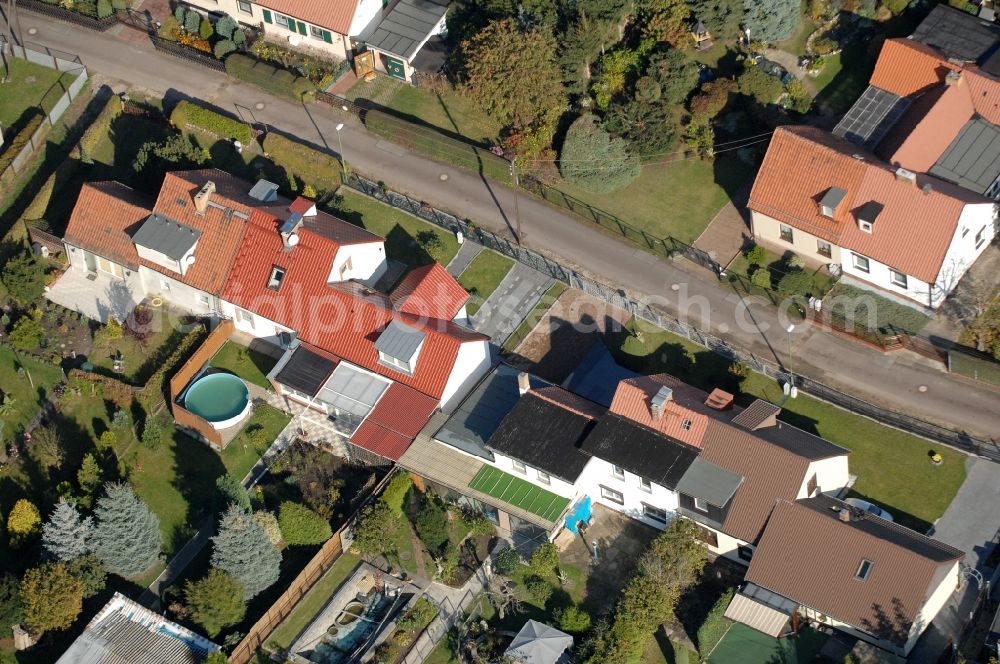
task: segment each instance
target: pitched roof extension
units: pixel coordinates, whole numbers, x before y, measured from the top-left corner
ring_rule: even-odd
[[[283,14],[296,18],[341,34],[350,36],[350,28],[360,0],[263,0],[260,5]]]
[[[389,387],[351,439],[351,443],[396,462],[410,445],[437,407],[437,400],[394,381]]]
[[[413,315],[451,320],[456,316],[469,298],[469,294],[438,262],[414,268],[394,287],[390,295],[394,309]]]
[[[96,182],[84,184],[71,215],[64,236],[67,242],[84,248],[108,259],[132,269],[138,269],[139,259],[129,234],[139,228],[152,211],[149,202],[136,191],[118,182]]]
[[[641,376],[624,380],[619,383],[610,407],[610,411],[693,447],[701,446],[708,418],[703,412],[704,393],[666,373],[650,376]],[[654,418],[651,408],[651,401],[664,386],[672,391],[671,398],[665,402],[660,419]]]

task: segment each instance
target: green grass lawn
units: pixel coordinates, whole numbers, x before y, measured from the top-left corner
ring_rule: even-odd
[[[228,340],[209,363],[213,367],[228,371],[247,381],[272,391],[273,387],[265,376],[276,364],[277,360],[270,356],[250,349],[244,346]]]
[[[628,664],[677,664],[680,658],[686,655],[688,664],[696,664],[700,661],[696,652],[689,650],[685,653],[678,655],[683,646],[669,640],[659,629],[656,634],[650,635],[646,641],[641,656]]]
[[[242,480],[291,419],[290,415],[267,404],[254,405],[252,414],[244,427],[219,455],[226,471],[236,478]],[[250,432],[257,426],[263,427],[264,432],[255,444],[254,437]]]
[[[279,626],[267,641],[268,645],[280,649],[289,648],[297,636],[322,609],[330,598],[351,574],[360,562],[360,557],[345,552],[316,583],[310,591],[300,600],[291,613]]]
[[[398,526],[392,533],[392,550],[386,554],[390,563],[404,570],[412,576],[419,573],[413,543],[413,531],[409,520],[400,515]],[[425,554],[426,560],[430,561],[430,556]]]
[[[646,165],[637,180],[624,189],[608,194],[594,194],[575,187],[561,180],[553,187],[572,198],[567,199],[554,192],[547,193],[545,198],[562,207],[569,207],[585,217],[603,217],[600,213],[614,215],[626,223],[657,237],[671,236],[689,244],[700,235],[714,216],[729,199],[729,192],[734,192],[749,178],[752,170],[749,165],[733,157],[721,156],[713,162],[694,159],[680,159],[671,163]],[[618,232],[616,224],[606,219],[600,222],[612,232]],[[588,205],[594,207],[598,212],[587,210]]]
[[[91,353],[88,359],[91,364],[110,375],[114,366],[113,357],[119,352],[124,359],[124,372],[121,378],[135,385],[143,385],[158,368],[163,360],[183,337],[185,332],[176,324],[182,319],[165,308],[148,308],[152,315],[150,324],[152,332],[142,343],[134,336],[127,333],[118,338],[113,338],[103,331],[99,331],[95,336]]]
[[[532,311],[514,331],[504,344],[503,349],[513,351],[530,333],[563,292],[569,287],[561,282],[556,282],[546,292]]]
[[[395,93],[389,101],[388,107],[402,115],[418,119],[444,131],[459,134],[471,140],[484,143],[495,141],[500,131],[500,126],[471,102],[452,89],[439,93],[426,87],[418,87],[399,82]]]
[[[806,42],[809,36],[816,30],[817,26],[809,17],[803,16],[794,33],[787,39],[776,43],[777,48],[792,54],[800,56],[804,54]]]
[[[447,638],[443,638],[428,655],[424,660],[424,664],[458,664],[459,660]]]
[[[496,289],[513,266],[513,261],[491,250],[485,249],[479,253],[457,279],[460,285],[471,294],[466,309],[470,317],[476,313],[484,302]]]
[[[76,76],[69,73],[63,73],[17,58],[5,58],[10,67],[10,79],[3,87],[3,92],[0,96],[0,124],[5,132],[16,123],[26,109],[41,105],[46,114],[52,108],[64,92],[63,88],[49,92],[53,85],[61,80],[67,87]],[[0,65],[0,72],[4,71],[2,65]]]
[[[780,386],[764,376],[752,374],[742,385],[743,398],[758,397],[783,406],[780,419],[824,438],[851,451],[849,461],[852,474],[859,475],[853,491],[890,510],[898,522],[922,532],[943,514],[965,479],[964,454],[882,425],[801,393],[797,399],[784,402]],[[623,365],[645,374],[667,372],[707,391],[721,385],[725,389],[733,389],[728,360],[686,340],[642,322],[632,322],[643,332],[642,340],[630,335],[623,335],[623,342],[613,351]],[[933,466],[928,457],[932,450],[939,452],[945,459],[941,466]]]
[[[386,239],[386,252],[388,257],[402,262],[411,268],[436,262],[446,265],[460,249],[454,234],[401,211],[343,187],[342,196],[333,213]]]
[[[12,435],[36,415],[43,403],[38,390],[47,390],[60,380],[62,373],[59,367],[53,364],[39,361],[29,356],[18,356],[10,347],[0,345],[0,390],[5,395],[9,395],[12,399],[10,412],[0,415],[0,422],[3,426],[2,430],[4,439]],[[23,373],[18,371],[23,368]]]

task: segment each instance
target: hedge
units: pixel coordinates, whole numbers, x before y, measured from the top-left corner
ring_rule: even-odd
[[[265,63],[241,54],[232,54],[225,61],[226,73],[232,77],[251,84],[269,92],[296,100],[300,100],[305,95],[315,91],[315,85],[307,79],[296,75],[286,70],[277,68]]]
[[[166,389],[169,379],[181,366],[195,347],[201,344],[207,335],[207,330],[203,324],[196,324],[177,344],[167,358],[159,363],[159,367],[150,377],[139,393],[139,401],[145,406],[147,411],[158,401],[164,398]]]
[[[246,124],[187,101],[180,101],[169,117],[172,124],[182,130],[189,125],[200,128],[221,137],[235,139],[244,144],[249,144],[253,139],[252,129]]]
[[[113,121],[121,114],[123,107],[122,100],[116,95],[112,95],[105,106],[95,120],[85,131],[78,143],[77,150],[80,161],[88,162],[90,154],[94,152],[102,139],[108,135]]]
[[[342,166],[337,158],[272,132],[267,134],[263,142],[263,149],[275,163],[285,168],[289,175],[295,176],[320,191],[334,191],[340,186],[342,179]]]
[[[734,596],[734,589],[729,589],[715,603],[697,632],[697,646],[702,658],[706,658],[712,651],[723,637],[731,624],[730,620],[724,615]]]
[[[38,113],[33,116],[5,146],[1,155],[0,153],[0,174],[4,173],[25,146],[28,145],[34,132],[37,131],[45,119],[45,115]]]

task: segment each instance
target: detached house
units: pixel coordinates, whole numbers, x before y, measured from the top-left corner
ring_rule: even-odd
[[[85,184],[64,237],[71,268],[52,286],[48,298],[100,320],[124,319],[139,300],[150,298],[213,320],[231,319],[236,330],[277,347],[282,356],[267,377],[280,395],[315,410],[350,446],[352,452],[379,463],[397,460],[436,409],[449,412],[493,364],[488,339],[464,326],[467,294],[439,264],[415,268],[395,285],[386,285],[387,263],[383,238],[317,209],[312,200],[282,198],[274,184],[262,180],[253,185],[213,169],[168,173],[155,202],[146,202],[132,190],[117,183]]]

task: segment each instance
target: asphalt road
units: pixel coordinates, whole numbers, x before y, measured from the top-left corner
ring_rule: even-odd
[[[743,298],[720,284],[712,274],[683,261],[675,263],[662,261],[532,197],[520,195],[520,211],[527,244],[605,282],[648,298],[671,314],[770,360],[786,361],[793,345],[794,371],[891,408],[987,437],[1000,436],[1000,392],[952,377],[938,364],[905,351],[888,355],[806,324],[796,327],[790,345],[786,325],[772,306]],[[515,192],[479,175],[426,159],[368,133],[355,118],[315,103],[308,106],[276,98],[197,65],[159,53],[132,33],[127,40],[46,18],[21,10],[20,23],[25,39],[80,55],[89,69],[106,77],[163,94],[168,102],[186,98],[199,99],[245,119],[268,124],[274,129],[335,153],[338,144],[335,126],[343,121],[343,150],[347,164],[400,190],[471,219],[490,230],[511,232]]]

